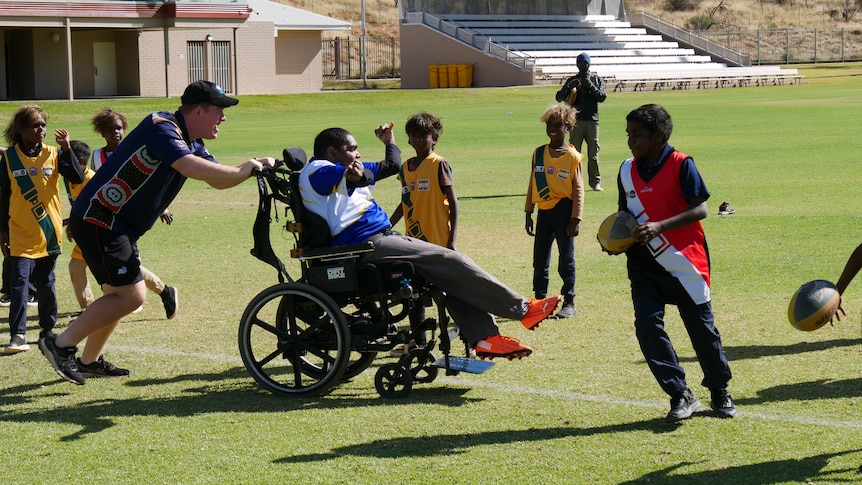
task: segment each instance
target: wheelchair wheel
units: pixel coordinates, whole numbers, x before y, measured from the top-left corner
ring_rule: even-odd
[[[373,362],[377,356],[377,352],[359,352],[353,351],[350,356],[348,364],[342,378],[346,380],[357,376],[367,369]]]
[[[429,383],[434,381],[438,374],[438,367],[431,365],[437,360],[435,355],[430,352],[426,354],[422,353],[416,353],[419,355],[410,355],[409,369],[414,381],[421,383]]]
[[[346,380],[350,379],[360,374],[370,366],[377,356],[377,352],[359,352],[354,350],[349,352],[345,369],[341,379]],[[303,373],[311,377],[320,378],[324,377],[329,371],[326,367],[315,364],[316,363],[306,361],[299,364]],[[287,318],[287,310],[288,306],[283,302],[279,309],[279,319]],[[350,325],[345,325],[348,330]]]
[[[411,372],[400,364],[384,364],[379,368],[375,376],[375,387],[381,397],[386,398],[404,398],[411,392],[413,378]]]
[[[324,394],[340,381],[348,366],[350,355],[350,336],[345,317],[338,306],[327,294],[316,288],[303,283],[284,283],[268,288],[256,296],[248,305],[240,322],[238,336],[240,354],[247,370],[260,385],[275,394],[292,396]]]

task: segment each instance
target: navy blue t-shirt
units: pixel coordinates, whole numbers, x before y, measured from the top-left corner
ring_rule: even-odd
[[[83,189],[72,207],[72,213],[90,223],[136,239],[150,229],[176,196],[187,178],[171,167],[172,163],[186,155],[193,154],[216,163],[216,159],[207,151],[202,140],[189,140],[183,117],[180,113],[158,112],[148,116],[128,134]]]

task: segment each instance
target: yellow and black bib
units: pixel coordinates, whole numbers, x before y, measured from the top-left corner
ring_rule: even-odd
[[[62,221],[59,191],[59,165],[57,148],[45,145],[36,157],[27,157],[16,145],[6,150],[7,168],[11,185],[9,211],[9,223],[10,255],[16,257],[39,258],[51,255],[60,254]]]

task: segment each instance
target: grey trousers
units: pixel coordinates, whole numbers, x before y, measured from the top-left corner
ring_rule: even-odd
[[[571,144],[583,155],[582,146],[584,141],[586,141],[587,149],[587,167],[588,183],[590,187],[594,188],[601,180],[598,155],[600,150],[599,137],[599,121],[578,120],[571,132],[570,139]]]
[[[417,239],[393,233],[376,235],[369,239],[374,243],[375,250],[362,256],[360,261],[365,263],[407,261],[412,263],[417,273],[425,279],[447,293],[447,309],[469,343],[474,346],[478,341],[499,333],[494,315],[519,321],[523,318],[529,307],[529,300],[511,289],[481,268],[468,257],[459,252]]]

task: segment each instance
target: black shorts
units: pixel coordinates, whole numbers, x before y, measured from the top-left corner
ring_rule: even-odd
[[[128,236],[85,222],[80,218],[72,215],[69,224],[73,236],[83,255],[84,259],[99,285],[122,286],[132,285],[144,279],[140,270],[140,258],[137,246]]]

